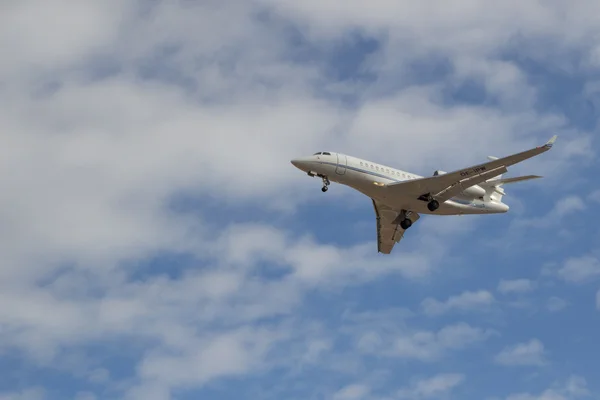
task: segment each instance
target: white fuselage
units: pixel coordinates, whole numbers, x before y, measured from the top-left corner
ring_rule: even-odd
[[[292,164],[310,175],[325,177],[331,181],[348,186],[394,209],[406,209],[423,214],[452,215],[506,213],[510,207],[500,201],[495,201],[486,196],[483,188],[477,185],[468,188],[459,195],[441,203],[438,209],[432,212],[427,209],[427,202],[416,199],[412,196],[407,196],[405,199],[394,197],[393,201],[387,197],[386,184],[422,178],[421,176],[377,163],[335,152],[322,152],[311,156],[299,158],[292,160]]]

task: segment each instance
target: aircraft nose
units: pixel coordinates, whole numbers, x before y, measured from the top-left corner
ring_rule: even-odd
[[[299,169],[305,171],[308,167],[308,163],[306,159],[300,158],[296,158],[291,160],[291,164],[298,168]]]

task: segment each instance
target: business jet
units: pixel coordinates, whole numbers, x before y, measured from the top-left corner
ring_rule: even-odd
[[[504,195],[503,185],[542,177],[531,175],[508,178],[502,178],[508,167],[543,153],[551,149],[557,137],[553,136],[548,142],[541,146],[502,158],[488,156],[488,162],[451,172],[435,171],[431,177],[425,177],[366,160],[339,153],[322,151],[312,155],[291,160],[292,164],[312,177],[320,177],[323,183],[322,191],[326,192],[331,182],[347,185],[371,198],[375,213],[379,253],[390,254],[395,244],[403,238],[405,232],[419,219],[421,214],[453,215],[506,213],[510,207],[501,201]]]

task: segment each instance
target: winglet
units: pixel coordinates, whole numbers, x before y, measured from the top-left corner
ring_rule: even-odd
[[[543,146],[547,148],[552,148],[553,145],[557,138],[557,135],[555,135]]]

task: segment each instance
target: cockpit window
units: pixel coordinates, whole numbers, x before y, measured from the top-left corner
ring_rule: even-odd
[[[323,155],[332,155],[328,152],[323,152]]]
[[[323,152],[318,152],[313,155],[321,155],[322,153]]]

